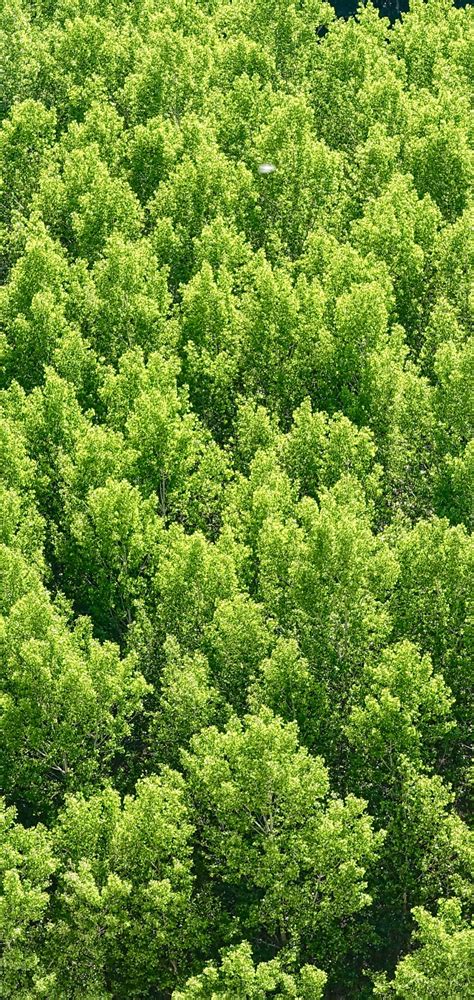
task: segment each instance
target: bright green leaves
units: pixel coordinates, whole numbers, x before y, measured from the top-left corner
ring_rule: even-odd
[[[137,350],[122,354],[118,374],[108,372],[101,394],[107,408],[107,423],[122,430],[133,454],[128,474],[130,479],[135,480],[146,495],[156,494],[159,513],[166,522],[177,517],[193,528],[213,528],[216,523],[222,501],[221,491],[230,474],[228,462],[225,455],[189,408],[186,391],[178,388],[176,378],[178,367],[175,359],[169,360],[154,351],[145,367],[142,353]]]
[[[373,762],[372,766],[389,771],[397,765],[401,755],[405,755],[416,763],[431,750],[431,744],[442,737],[453,725],[449,720],[451,701],[449,690],[440,675],[434,677],[429,656],[422,657],[411,643],[406,641],[384,651],[377,666],[367,666],[359,691],[367,691],[362,704],[354,705],[348,722],[347,733],[351,744],[359,755]],[[364,774],[364,766],[361,759],[359,763],[359,772]]]
[[[35,570],[42,574],[45,568],[43,558],[44,523],[36,509],[33,489],[36,470],[35,464],[28,455],[25,438],[18,422],[10,416],[1,415],[0,422],[0,503],[2,514],[0,533],[0,543],[2,547],[3,577],[0,598],[0,606],[2,611],[10,607],[14,600],[9,584],[14,580],[7,581],[12,570],[15,578],[14,591],[18,596],[39,583]],[[17,568],[23,564],[23,571],[16,574],[13,568],[16,561]],[[22,556],[27,560],[28,566],[24,563]]]
[[[244,355],[247,393],[263,395],[263,401],[285,417],[288,412],[288,392],[294,388],[289,380],[289,363],[296,340],[296,332],[300,319],[300,303],[299,298],[287,273],[283,270],[273,269],[260,253],[252,286],[243,298],[243,308],[245,328]],[[258,368],[250,363],[258,351],[260,361]]]
[[[161,182],[149,204],[150,217],[152,225],[152,239],[159,261],[170,265],[172,287],[176,288],[182,281],[188,281],[193,271],[193,242],[201,233],[204,226],[219,216],[223,216],[235,223],[240,230],[252,212],[255,201],[252,176],[242,161],[234,162],[226,157],[219,148],[208,125],[198,125],[192,115],[183,125],[184,138],[189,147],[169,178]]]
[[[160,631],[163,638],[167,634],[173,634],[191,650],[201,642],[203,626],[211,620],[218,601],[232,596],[238,588],[235,562],[233,556],[232,536],[222,534],[217,544],[210,544],[200,531],[188,536],[177,525],[173,525],[167,535],[167,544],[161,547],[160,556],[152,594],[156,599],[156,610],[153,623]]]
[[[41,98],[41,85],[38,89],[38,79],[45,54],[45,45],[41,33],[33,23],[21,0],[9,0],[3,5],[0,17],[0,59],[3,69],[3,74],[0,113],[2,119],[7,115],[15,101],[21,101],[36,97]]]
[[[459,901],[454,898],[440,901],[437,917],[433,916],[421,907],[415,907],[413,913],[418,926],[413,935],[414,952],[401,959],[396,968],[394,979],[389,983],[384,979],[375,983],[375,995],[385,997],[396,997],[408,1000],[452,1000],[468,994],[472,986],[474,934],[471,926],[463,920]]]
[[[385,542],[372,534],[360,491],[352,479],[344,478],[322,497],[320,510],[307,498],[301,504],[301,516],[305,531],[286,540],[291,552],[281,593],[279,615],[296,632],[301,650],[324,693],[319,696],[320,705],[328,704],[315,729],[319,734],[316,746],[331,761],[339,760],[342,749],[341,726],[350,689],[357,679],[369,649],[373,653],[385,644],[391,628],[386,602],[398,572],[396,560]],[[265,576],[282,576],[275,557],[279,559],[276,536],[270,551],[264,553]]]
[[[371,252],[387,264],[394,285],[397,307],[397,318],[404,326],[412,343],[411,331],[416,332],[423,315],[425,284],[428,274],[428,262],[440,220],[439,211],[427,195],[420,201],[408,177],[397,173],[392,179],[386,190],[376,199],[369,201],[363,217],[355,221],[352,228],[355,246],[364,253]]]
[[[125,480],[107,479],[105,485],[91,490],[78,510],[72,510],[68,536],[58,540],[58,557],[67,564],[71,579],[69,587],[73,592],[78,606],[93,617],[96,624],[105,635],[121,641],[124,629],[133,621],[135,603],[146,590],[145,580],[156,564],[156,544],[160,531],[160,522],[155,514],[155,502],[143,500],[138,489]]]
[[[249,699],[252,706],[266,705],[287,722],[296,721],[303,744],[308,747],[317,746],[321,727],[325,726],[329,709],[326,700],[324,686],[311,669],[308,661],[302,655],[295,639],[278,638],[269,656],[261,662],[258,674],[250,688]]]
[[[192,829],[187,820],[187,812],[183,799],[184,784],[178,775],[171,773],[162,779],[155,776],[141,781],[137,787],[137,796],[125,798],[123,811],[111,842],[111,852],[114,870],[127,876],[136,883],[150,879],[168,879],[172,885],[186,879],[186,860],[189,868],[190,849],[188,843]]]
[[[440,895],[456,895],[467,901],[472,897],[473,845],[472,834],[453,809],[453,795],[438,775],[429,776],[419,771],[418,764],[412,764],[405,758],[400,758],[397,773],[392,782],[386,782],[382,773],[374,772],[374,786],[370,796],[381,819],[384,815],[387,834],[382,850],[377,880],[378,888],[376,927],[379,934],[389,936],[391,944],[388,953],[396,960],[401,948],[406,947],[411,930],[410,910],[415,905],[434,906]]]
[[[69,631],[63,617],[49,602],[45,593],[40,591],[20,597],[2,624],[2,711],[1,729],[3,750],[1,783],[9,789],[30,815],[49,817],[67,790],[89,787],[103,769],[107,769],[129,732],[131,719],[140,708],[147,687],[131,656],[121,661],[117,647],[110,644],[101,645],[93,639],[88,623],[79,623],[73,632]]]
[[[44,828],[27,829],[16,822],[16,812],[14,808],[6,808],[4,800],[0,800],[0,996],[9,1000],[17,997],[25,1000],[34,995],[28,990],[32,979],[40,969],[38,950],[41,940],[40,926],[48,907],[48,892],[57,863],[53,856],[49,835]]]
[[[242,708],[245,704],[247,688],[255,673],[260,662],[265,656],[273,639],[274,623],[265,620],[265,615],[262,607],[248,599],[247,594],[233,594],[231,598],[220,602],[217,606],[211,623],[207,628],[205,634],[205,647],[208,652],[210,665],[220,691],[234,706]]]
[[[212,727],[191,740],[192,752],[183,756],[194,806],[202,852],[216,886],[234,886],[235,902],[244,929],[261,925],[270,939],[280,944],[299,944],[313,955],[329,959],[323,941],[337,951],[344,950],[344,934],[340,929],[341,918],[346,918],[371,902],[365,891],[364,868],[375,856],[381,838],[374,835],[369,818],[364,814],[364,803],[350,797],[345,804],[337,799],[324,805],[329,785],[326,770],[320,758],[314,758],[298,745],[296,726],[285,725],[266,708],[259,715],[246,717],[243,724],[234,717],[223,734]]]
[[[228,714],[228,710],[223,708],[218,689],[213,684],[208,661],[202,653],[184,654],[176,640],[170,636],[164,643],[165,664],[160,675],[160,696],[157,710],[153,718],[150,729],[150,750],[154,759],[176,766],[180,763],[180,750],[187,747],[192,736],[203,728],[212,724],[220,716]]]
[[[376,492],[381,469],[374,464],[376,449],[372,433],[366,428],[359,429],[342,413],[336,413],[330,420],[324,412],[312,412],[311,402],[307,397],[293,415],[293,425],[286,439],[283,449],[284,463],[292,478],[299,482],[301,493],[316,499],[320,488],[333,486],[341,476],[348,474],[355,476],[363,485],[369,497]]]
[[[141,203],[146,203],[160,183],[174,166],[178,155],[182,152],[183,136],[177,124],[163,116],[156,116],[128,131],[126,137],[127,142],[125,156],[129,181],[132,188],[139,198]]]
[[[332,149],[352,151],[355,146],[366,138],[369,125],[381,120],[387,123],[390,131],[400,128],[400,104],[402,96],[399,78],[401,71],[386,42],[387,34],[387,23],[380,18],[372,4],[358,10],[357,20],[351,18],[345,22],[340,19],[334,20],[326,37],[319,48],[315,70],[309,81],[310,92],[318,133]]]
[[[161,515],[166,519],[174,491],[185,488],[187,475],[191,473],[197,462],[199,453],[196,438],[197,422],[192,414],[183,412],[184,408],[175,389],[166,396],[160,388],[152,386],[137,396],[127,421],[128,436],[131,444],[138,453],[136,465],[139,478],[148,493],[152,488],[158,495]]]
[[[149,244],[144,240],[133,243],[114,233],[105,244],[103,257],[95,264],[93,275],[97,297],[93,313],[89,319],[92,330],[91,342],[99,354],[114,362],[127,350],[137,345],[148,353],[161,347],[164,340],[164,327],[168,304],[166,273],[158,268],[156,259],[152,253]]]
[[[370,2],[345,22],[322,0],[134,0],[6,0],[0,11],[0,190],[4,206],[0,221],[0,691],[1,785],[25,827],[8,810],[0,864],[1,995],[11,1000],[290,999],[370,996],[370,970],[387,970],[375,993],[416,998],[464,996],[468,934],[459,909],[472,896],[472,843],[467,825],[471,738],[472,440],[472,10],[417,0],[394,28]]]
[[[408,141],[405,155],[408,169],[413,174],[418,192],[421,197],[428,194],[438,206],[446,219],[453,221],[460,215],[469,202],[474,176],[474,160],[468,131],[463,124],[443,120],[437,107],[434,114],[435,120],[429,121],[428,115],[422,117],[421,122],[417,123],[416,132],[412,139]],[[464,119],[466,110],[463,106],[461,121]],[[453,99],[450,92],[450,105]]]
[[[442,425],[448,448],[454,451],[460,450],[472,440],[474,425],[474,405],[472,401],[470,390],[474,376],[474,338],[470,338],[466,344],[458,347],[452,340],[447,340],[437,348],[434,364],[434,369],[438,384],[435,400],[436,411]]]
[[[135,71],[127,77],[121,98],[127,114],[133,123],[142,122],[159,114],[179,124],[184,112],[202,104],[209,77],[209,70],[212,63],[212,44],[205,45],[195,37],[186,36],[180,31],[156,23],[156,28],[147,38],[148,45],[142,49]]]
[[[95,261],[102,251],[106,240],[114,232],[128,238],[140,236],[143,219],[138,201],[126,181],[112,175],[100,157],[97,145],[92,144],[83,148],[77,148],[65,155],[63,164],[52,171],[45,172],[40,179],[38,191],[33,201],[34,208],[40,212],[48,228],[74,256],[83,257],[90,261]]]
[[[305,966],[295,975],[285,971],[284,964],[277,958],[268,962],[254,963],[251,946],[245,941],[226,952],[218,969],[213,963],[208,964],[200,975],[189,979],[184,988],[173,992],[172,1000],[213,1000],[219,996],[224,1000],[264,1000],[268,995],[280,1000],[287,998],[294,1000],[320,1000],[327,977],[324,972],[309,965]]]
[[[341,401],[344,408],[351,408],[351,397],[358,397],[359,406],[363,406],[365,401],[368,363],[371,355],[382,350],[386,342],[388,317],[387,294],[378,282],[357,284],[336,299],[334,314],[335,363],[337,379],[342,388]]]
[[[129,63],[133,57],[130,48],[133,37],[129,26],[114,24],[113,18],[105,16],[102,7],[91,12],[77,7],[65,12],[59,23],[47,25],[45,40],[49,50],[43,70],[46,79],[43,85],[49,98],[57,101],[61,109],[63,121],[77,120],[98,100],[105,103],[112,98],[125,78]]]
[[[356,659],[363,648],[376,648],[391,627],[383,601],[397,579],[398,569],[395,558],[383,539],[373,534],[360,492],[348,476],[322,497],[320,509],[309,499],[302,504],[301,512],[306,530],[304,539],[295,549],[290,570],[290,589],[288,598],[292,603],[309,651],[316,656],[320,664],[331,662],[333,671],[343,669],[347,672],[355,654]]]
[[[252,150],[253,159],[259,162],[271,162],[276,168],[275,173],[260,178],[259,187],[260,226],[263,231],[262,240],[269,248],[270,254],[286,250],[291,259],[299,256],[307,233],[317,224],[335,228],[343,201],[340,190],[342,186],[342,159],[339,154],[314,137],[315,125],[312,110],[301,97],[288,97],[272,109],[258,137],[256,151]]]
[[[56,114],[54,110],[48,110],[41,102],[30,99],[12,106],[10,116],[4,120],[0,133],[0,190],[7,218],[11,217],[12,213],[25,212],[38,181],[42,169],[48,161],[48,154],[55,141]]]
[[[126,140],[124,121],[113,105],[105,101],[97,100],[92,103],[81,120],[74,120],[69,123],[67,130],[62,133],[60,147],[61,155],[81,149],[85,150],[92,145],[100,154],[101,159],[105,162],[114,174],[119,171]]]
[[[61,335],[67,332],[67,321],[65,315],[67,264],[60,247],[49,236],[42,225],[37,227],[27,238],[24,253],[11,270],[9,283],[1,289],[0,310],[6,337],[2,367],[2,382],[7,385],[12,378],[16,378],[25,388],[30,389],[43,380],[45,366],[51,363],[54,350]]]
[[[317,29],[330,23],[334,15],[329,5],[318,0],[300,0],[296,3],[288,4],[280,0],[273,0],[267,5],[262,5],[256,0],[242,0],[237,4],[230,4],[217,14],[222,25],[231,25],[233,35],[238,38],[240,33],[245,37],[254,41],[272,57],[277,71],[283,79],[304,79],[304,74],[309,71],[315,58],[318,44]],[[296,52],[301,58],[301,63],[296,56]]]
[[[443,670],[444,676],[462,705],[466,692],[467,675],[462,673],[468,651],[464,649],[464,637],[469,636],[470,622],[469,595],[472,570],[472,541],[462,526],[450,527],[446,521],[435,519],[429,521],[420,521],[413,529],[402,534],[397,546],[401,569],[399,581],[394,593],[392,606],[397,634],[410,637],[432,655],[435,665]]]
[[[241,365],[240,344],[242,337],[242,320],[239,314],[236,298],[232,295],[232,280],[225,267],[221,267],[215,279],[210,265],[206,260],[200,270],[183,289],[182,314],[180,325],[180,339],[184,355],[183,376],[190,387],[191,400],[197,410],[217,436],[221,436],[227,422],[225,414],[233,414],[235,389],[238,384]],[[216,426],[214,415],[219,412],[219,421]]]
[[[48,923],[46,943],[44,949],[47,967],[54,970],[39,978],[34,996],[46,996],[59,1000],[67,992],[74,998],[82,997],[86,1000],[109,1000],[111,994],[108,987],[107,963],[119,960],[120,932],[127,924],[126,907],[131,894],[131,885],[110,874],[104,886],[97,885],[87,861],[82,859],[76,870],[61,872],[55,902],[55,922]]]
[[[60,859],[60,875],[54,923],[50,926],[47,952],[54,960],[54,998],[70,991],[73,996],[124,997],[141,993],[170,982],[178,967],[178,956],[190,947],[193,924],[190,903],[192,884],[190,838],[193,832],[184,800],[183,781],[177,773],[167,771],[161,777],[155,776],[139,781],[134,796],[126,797],[121,808],[118,796],[109,789],[88,799],[69,797],[59,820],[55,839]],[[86,992],[100,987],[101,993]],[[125,954],[126,964],[119,958]]]
[[[473,557],[472,541],[462,524],[452,528],[445,520],[434,519],[430,521],[421,521],[410,531],[402,532],[397,545],[400,568],[400,577],[392,598],[392,609],[396,637],[410,637],[422,650],[430,653],[436,670],[441,671],[454,696],[453,716],[457,720],[459,728],[454,734],[456,763],[452,760],[449,766],[450,774],[468,766],[469,733],[471,725],[471,688],[472,668],[470,651],[472,643],[472,617],[470,595],[472,589]]]
[[[445,0],[437,0],[428,7],[416,0],[411,11],[411,16],[406,25],[404,20],[402,32],[399,24],[394,31],[393,45],[395,52],[401,56],[406,67],[409,82],[419,88],[435,89],[439,71],[449,51],[451,57],[449,61],[451,72],[455,73],[457,68],[456,50],[459,33],[454,27],[453,9]],[[464,12],[459,26],[462,26],[465,16]]]

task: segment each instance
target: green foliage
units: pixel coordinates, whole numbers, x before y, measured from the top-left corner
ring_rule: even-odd
[[[443,733],[454,724],[443,720],[449,717],[452,700],[442,676],[433,676],[431,662],[428,656],[421,658],[413,645],[406,641],[384,651],[379,664],[367,668],[361,682],[361,690],[364,694],[363,704],[356,704],[352,709],[347,729],[350,742],[365,758],[372,759],[376,767],[393,766],[401,755],[418,762],[421,749],[427,751],[431,742],[442,737]],[[362,774],[363,766],[361,760],[359,767]]]
[[[373,861],[384,835],[373,833],[371,820],[364,812],[365,803],[351,796],[344,802],[335,798],[326,804],[329,782],[322,759],[310,756],[298,743],[295,724],[285,725],[266,708],[256,716],[246,716],[243,724],[234,717],[222,733],[213,727],[192,738],[190,750],[183,757],[200,835],[201,850],[217,891],[224,892],[227,885],[234,888],[235,907],[245,934],[259,926],[270,942],[282,946],[298,945],[303,953],[327,962],[339,959],[347,947],[344,930],[348,917],[370,904],[364,879],[365,867]]]
[[[28,990],[28,986],[39,967],[38,946],[41,935],[40,929],[42,919],[48,907],[48,890],[57,865],[47,831],[41,827],[28,829],[16,822],[16,810],[12,807],[6,809],[4,800],[0,800],[1,815],[0,836],[0,871],[1,883],[0,906],[0,938],[1,946],[0,969],[1,973],[0,996],[26,998],[32,995]]]
[[[326,979],[325,973],[309,965],[304,966],[295,976],[284,971],[278,959],[254,965],[251,948],[247,941],[231,949],[223,958],[220,968],[213,965],[207,965],[202,974],[189,980],[183,990],[173,991],[172,1000],[197,1000],[207,998],[211,1000],[218,997],[228,1000],[237,996],[243,1000],[264,1000],[268,995],[281,1000],[290,996],[294,1000],[320,1000]]]
[[[472,811],[473,350],[473,15],[447,0],[410,0],[410,10],[391,26],[369,0],[345,21],[323,0],[5,0],[0,6],[0,531],[0,997],[6,1000],[235,1000],[397,997],[460,999],[471,995]]]
[[[394,978],[391,983],[381,982],[376,984],[375,995],[388,997],[411,998],[418,1000],[425,998],[449,998],[449,1000],[468,995],[472,984],[472,958],[474,941],[472,928],[462,920],[461,907],[457,899],[441,901],[437,918],[421,907],[414,908],[413,913],[418,926],[414,934],[414,941],[417,946],[415,952],[404,957],[397,966]]]
[[[187,934],[192,932],[189,910],[192,883],[189,840],[192,830],[183,798],[183,780],[175,772],[165,772],[162,777],[154,776],[138,782],[135,796],[126,797],[121,808],[119,796],[109,788],[87,799],[82,796],[68,798],[55,831],[55,846],[60,861],[59,886],[45,950],[55,966],[51,995],[81,997],[140,995],[158,981],[164,985],[176,967],[177,953],[174,949],[177,932],[181,939],[178,952],[190,945]],[[126,967],[118,960],[122,953],[127,953]]]
[[[165,664],[160,675],[160,696],[158,706],[150,728],[150,745],[152,754],[157,761],[164,761],[174,766],[180,765],[180,749],[188,746],[193,735],[214,722],[223,712],[222,699],[217,688],[213,686],[208,661],[201,653],[183,654],[176,640],[170,636],[164,643]]]
[[[90,622],[79,619],[73,631],[69,630],[63,614],[51,604],[46,593],[40,588],[18,598],[1,622],[0,642],[2,653],[2,713],[1,724],[2,746],[1,782],[22,806],[36,815],[48,815],[66,790],[90,787],[101,773],[106,773],[130,731],[130,720],[140,708],[147,687],[143,678],[137,671],[133,655],[121,660],[118,648],[110,643],[102,645],[92,637]]]

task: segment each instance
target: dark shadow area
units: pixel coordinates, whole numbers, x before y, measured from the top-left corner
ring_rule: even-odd
[[[407,12],[409,8],[409,0],[386,0],[386,2],[375,2],[375,6],[379,9],[381,16],[388,17],[392,23],[403,13]],[[334,0],[333,5],[339,17],[347,18],[356,13],[358,4],[357,0]],[[463,7],[468,6],[467,0],[456,0],[455,7]]]

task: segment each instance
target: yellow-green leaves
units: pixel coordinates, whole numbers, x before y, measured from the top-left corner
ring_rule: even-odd
[[[52,605],[43,589],[39,589],[18,599],[5,620],[1,638],[3,710],[1,724],[3,752],[2,763],[2,786],[7,780],[11,792],[32,816],[51,815],[67,790],[89,787],[104,767],[106,771],[130,730],[131,718],[140,709],[147,685],[137,670],[133,655],[121,661],[118,648],[109,643],[101,646],[93,637],[86,621],[71,633],[61,614]]]
[[[321,0],[0,0],[0,786],[8,812],[0,855],[0,997],[4,1000],[299,1000],[380,995],[420,998],[464,996],[467,930],[461,920],[472,890],[472,844],[466,822],[472,774],[472,556],[473,410],[472,9],[443,0],[414,0],[395,26],[369,1],[344,21]]]
[[[278,958],[255,965],[250,944],[245,941],[225,952],[219,969],[214,963],[207,964],[201,974],[188,980],[183,989],[175,990],[172,995],[172,1000],[213,1000],[219,996],[224,1000],[234,1000],[237,996],[242,1000],[264,1000],[268,996],[283,1000],[288,997],[294,1000],[320,1000],[327,978],[325,973],[313,966],[306,965],[295,973],[286,971],[284,964]]]
[[[454,898],[447,900],[440,900],[438,914],[434,916],[421,907],[414,907],[413,913],[417,926],[413,936],[414,951],[401,959],[396,968],[394,979],[388,983],[385,977],[376,980],[374,992],[376,996],[405,998],[409,1000],[445,1000],[454,1000],[469,993],[472,987],[474,934],[471,925],[463,919],[460,902]]]
[[[195,811],[202,853],[216,887],[233,886],[244,927],[252,930],[260,924],[269,940],[282,945],[299,943],[320,960],[328,959],[323,940],[330,941],[337,951],[345,948],[339,922],[369,904],[371,898],[365,893],[364,866],[375,857],[381,838],[372,831],[370,819],[364,813],[364,803],[351,797],[345,803],[336,799],[325,804],[330,782],[323,762],[298,745],[296,724],[285,725],[266,708],[257,715],[245,717],[243,724],[235,717],[221,734],[215,727],[204,731],[191,740],[191,751],[182,755]]]
[[[39,954],[42,938],[40,927],[48,906],[48,892],[57,864],[51,849],[50,837],[44,828],[27,829],[16,821],[16,808],[6,808],[4,799],[0,799],[0,968],[2,996],[26,998],[33,995],[28,988],[41,970]]]

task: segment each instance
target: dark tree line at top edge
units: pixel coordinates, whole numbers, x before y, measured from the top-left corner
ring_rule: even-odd
[[[409,10],[409,0],[378,0],[374,4],[380,15],[389,18],[390,22],[393,23]],[[347,18],[356,14],[358,6],[357,0],[333,0],[332,4],[338,17]],[[459,8],[471,5],[469,0],[456,0],[454,5]]]

